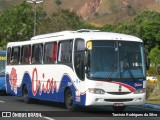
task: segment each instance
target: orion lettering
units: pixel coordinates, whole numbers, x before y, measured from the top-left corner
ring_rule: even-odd
[[[36,68],[34,68],[32,74],[32,92],[34,96],[37,94],[39,88],[39,95],[41,95],[43,91],[45,94],[46,92],[49,93],[52,91],[53,94],[54,92],[55,87],[56,89],[56,80],[55,82],[53,78],[49,79],[47,79],[46,83],[45,80],[45,75],[43,72],[42,77],[44,79],[41,81],[38,79],[38,73]],[[45,82],[42,83],[42,81],[43,81]]]

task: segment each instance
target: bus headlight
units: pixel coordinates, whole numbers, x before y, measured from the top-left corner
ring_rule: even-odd
[[[87,90],[91,93],[98,94],[105,94],[105,91],[102,89],[94,88],[90,88]]]
[[[144,88],[140,89],[138,89],[134,91],[134,94],[139,94],[147,92],[146,91],[146,89]]]

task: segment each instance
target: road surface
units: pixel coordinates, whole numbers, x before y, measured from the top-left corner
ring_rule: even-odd
[[[96,120],[122,120],[129,120],[127,119],[133,120],[137,119],[142,120],[146,120],[152,119],[150,120],[155,120],[159,119],[159,117],[155,117],[160,115],[160,111],[157,110],[159,109],[146,108],[142,106],[131,106],[126,108],[124,112],[125,113],[118,113],[114,112],[111,106],[104,106],[100,108],[98,107],[86,108],[82,108],[77,112],[69,112],[65,109],[65,105],[61,103],[51,102],[47,101],[43,101],[35,102],[31,104],[27,104],[23,102],[23,98],[9,95],[6,95],[2,96],[1,94],[0,99],[0,115],[4,117],[0,117],[0,120],[23,120],[21,119],[28,120],[76,120],[89,120],[87,119]],[[139,116],[143,116],[144,117],[139,117]],[[127,117],[130,116],[132,117]]]

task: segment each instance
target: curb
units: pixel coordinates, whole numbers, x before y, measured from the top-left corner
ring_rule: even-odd
[[[160,105],[150,104],[144,104],[144,107],[156,109],[160,110]]]

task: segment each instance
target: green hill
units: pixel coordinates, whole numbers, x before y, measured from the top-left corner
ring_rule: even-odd
[[[60,9],[68,9],[72,11],[74,11],[85,20],[91,24],[98,26],[101,26],[105,24],[114,24],[116,23],[130,20],[132,17],[146,10],[156,11],[160,12],[160,0],[60,0],[61,2],[61,4],[57,5],[55,1],[57,0],[44,0],[44,2],[40,4],[43,5],[45,10],[46,11],[48,15],[50,15]],[[12,5],[17,4],[20,2],[26,1],[24,0],[0,0],[0,10],[5,9]]]

